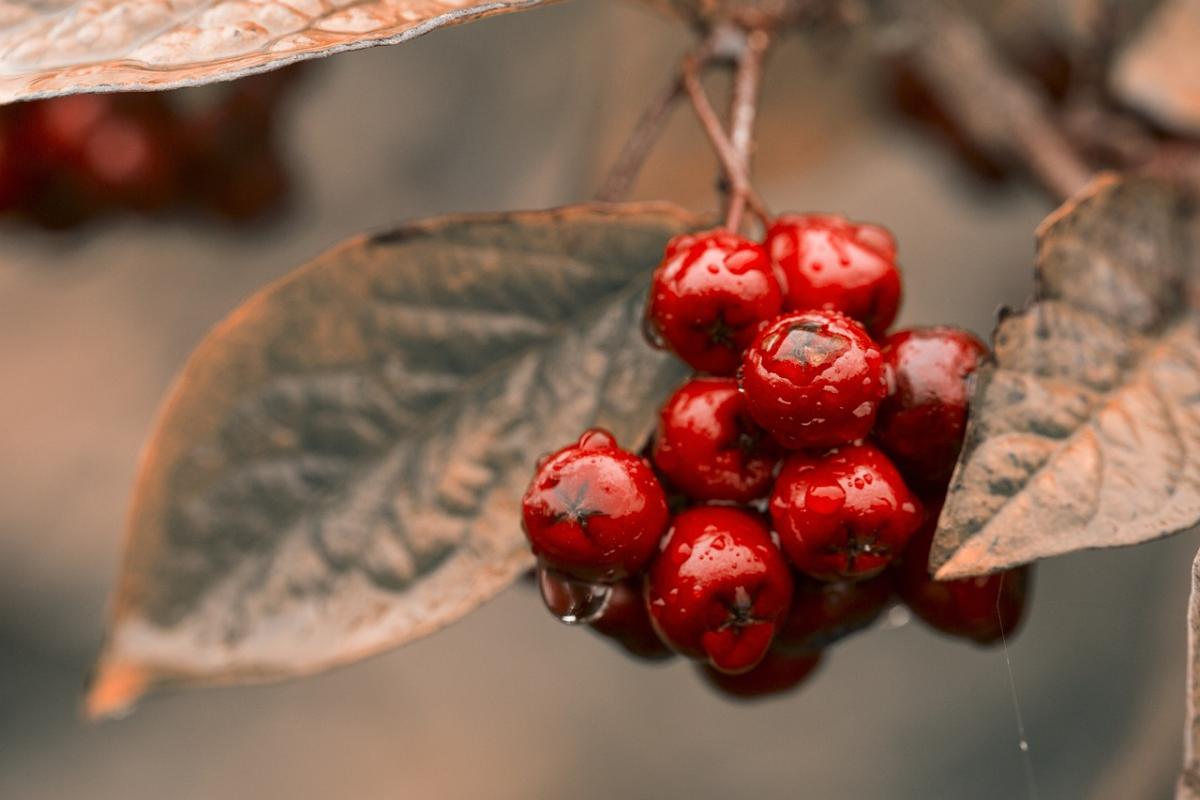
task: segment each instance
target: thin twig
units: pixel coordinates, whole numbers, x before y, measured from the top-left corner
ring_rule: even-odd
[[[730,186],[732,196],[740,196],[744,198],[743,202],[758,216],[765,221],[767,217],[765,206],[751,185],[739,155],[725,132],[720,119],[707,96],[700,79],[696,63],[691,59],[685,59],[683,67],[683,82],[693,107],[717,155]]]
[[[1069,197],[1089,181],[1092,171],[1060,129],[1049,109],[1049,102],[1031,82],[1022,78],[1005,62],[981,27],[966,15],[937,0],[894,0],[893,5],[908,36],[907,54],[950,113],[955,116],[975,142],[991,153],[1019,160],[1042,185],[1060,199]]]
[[[651,150],[664,130],[676,103],[685,93],[684,78],[681,69],[649,104],[643,112],[609,172],[603,185],[596,195],[596,199],[602,201],[617,201],[627,198]],[[715,37],[709,36],[688,56],[700,71],[712,61]]]
[[[745,47],[739,57],[733,87],[730,118],[730,143],[741,172],[745,176],[748,189],[754,139],[754,132],[764,58],[770,43],[770,35],[764,30],[755,30],[747,34]],[[726,227],[733,232],[740,229],[742,216],[747,199],[747,191],[738,191],[735,186],[730,194],[726,217]]]

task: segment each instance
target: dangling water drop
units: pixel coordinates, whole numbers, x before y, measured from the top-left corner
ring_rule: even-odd
[[[647,316],[642,317],[642,331],[645,339],[650,346],[656,349],[667,349],[667,344],[654,320]]]
[[[595,620],[605,611],[612,593],[612,587],[607,584],[589,582],[572,577],[552,568],[539,564],[538,569],[538,583],[543,602],[550,613],[564,623],[570,625],[585,624]]]
[[[899,604],[891,606],[884,615],[879,625],[882,630],[894,630],[902,628],[908,625],[912,620],[912,614],[907,608]]]

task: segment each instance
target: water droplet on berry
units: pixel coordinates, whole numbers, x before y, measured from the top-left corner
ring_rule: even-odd
[[[857,230],[857,238],[859,242],[874,249],[881,254],[892,253],[895,249],[895,242],[892,236],[886,229],[876,225],[865,224],[859,226]]]
[[[654,321],[648,315],[642,319],[642,331],[645,339],[654,349],[667,349],[665,340]]]
[[[594,583],[569,576],[557,570],[538,564],[538,584],[544,604],[549,611],[562,622],[569,625],[585,624],[595,620],[605,611],[612,594],[612,587],[607,584]]]
[[[584,450],[594,450],[609,449],[617,447],[616,441],[612,434],[605,430],[600,428],[593,428],[585,432],[578,441],[578,447]]]
[[[908,625],[912,619],[912,615],[908,608],[902,605],[897,604],[892,606],[884,616],[879,627],[884,630],[892,630],[902,628]]]
[[[819,514],[832,514],[838,511],[845,505],[846,495],[841,486],[835,483],[829,484],[813,484],[808,487],[805,498],[805,508]]]

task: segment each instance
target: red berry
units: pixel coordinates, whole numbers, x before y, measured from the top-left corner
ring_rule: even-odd
[[[681,387],[662,407],[653,450],[653,464],[672,484],[697,501],[720,500],[743,503],[765,496],[770,489],[774,469],[778,459],[776,445],[745,413],[745,401],[733,378],[694,378]]]
[[[653,275],[647,318],[653,336],[696,370],[721,375],[732,375],[737,368],[742,351],[748,346],[762,324],[776,316],[781,310],[782,296],[769,259],[761,246],[728,232],[714,231],[677,237],[668,244],[665,258]]]
[[[643,581],[640,577],[625,580],[612,585],[608,600],[601,614],[588,624],[599,634],[614,641],[630,654],[638,658],[657,661],[673,657],[674,653],[659,637],[652,625],[643,596]]]
[[[83,169],[101,190],[123,203],[147,211],[160,209],[168,205],[174,197],[176,189],[175,156],[170,147],[171,131],[157,126],[152,120],[129,114],[114,114],[102,119],[91,132],[82,153]]]
[[[765,246],[783,274],[786,286],[785,308],[790,310],[823,309],[840,311],[859,321],[875,336],[882,335],[895,319],[901,298],[901,278],[895,263],[895,243],[889,232],[879,226],[855,224],[841,217],[828,215],[786,215],[777,219],[768,231]]]
[[[738,700],[754,700],[790,691],[802,685],[822,662],[822,655],[819,651],[798,656],[791,656],[771,650],[758,665],[749,671],[739,674],[724,673],[705,665],[700,668],[706,680],[721,693]]]
[[[827,448],[863,438],[871,431],[879,404],[887,391],[881,352],[860,324],[841,314],[822,310],[784,314],[764,328],[744,355],[740,377],[749,415],[781,444],[790,448]]]
[[[539,467],[523,498],[524,528],[535,553],[548,566],[580,579],[612,581],[638,571],[650,560],[669,521],[665,495],[648,464],[641,458],[619,448],[611,435],[601,430],[587,431],[578,442],[551,455]]]
[[[1021,623],[1032,578],[1032,567],[1025,566],[986,576],[935,582],[928,572],[928,560],[940,510],[939,504],[931,510],[926,523],[914,536],[899,565],[897,582],[900,596],[914,613],[933,628],[950,635],[969,639],[981,645],[993,644],[1013,635]]]
[[[853,581],[846,580],[827,582],[804,578],[797,581],[790,610],[776,637],[775,648],[782,652],[795,655],[817,651],[872,624],[892,601],[895,594],[894,579],[889,570],[867,580]]]
[[[970,393],[970,377],[987,353],[987,347],[971,333],[950,326],[899,331],[883,341],[883,351],[890,392],[880,406],[875,435],[880,445],[892,458],[913,485],[932,492],[944,489],[954,468],[964,437]]]
[[[253,82],[238,81],[221,103],[195,114],[186,128],[183,146],[187,153],[189,172],[187,180],[197,204],[232,222],[245,223],[256,221],[280,209],[288,194],[290,179],[286,166],[276,152],[274,114],[283,84],[279,82],[265,83],[261,80]]]
[[[868,444],[846,446],[822,456],[795,454],[785,460],[770,502],[770,514],[783,548],[795,566],[812,577],[827,580],[863,578],[878,573],[898,555],[923,520],[919,504],[904,483],[898,471],[880,450]]]
[[[0,118],[0,213],[8,211],[18,206],[28,190],[31,175],[30,166],[27,162],[28,155],[21,151],[19,138],[11,120]]]
[[[102,94],[78,94],[33,102],[27,108],[28,113],[25,121],[30,148],[41,158],[59,165],[77,161],[81,158],[90,136],[97,126],[113,112],[116,95]]]
[[[706,658],[715,669],[732,673],[748,671],[765,656],[777,626],[786,612],[792,592],[792,578],[784,558],[775,545],[763,520],[753,513],[731,507],[705,506],[689,509],[676,516],[659,555],[651,565],[646,581],[646,598],[650,615],[660,636],[677,651],[694,658]]]
[[[231,222],[238,223],[248,223],[262,219],[281,210],[289,192],[291,180],[283,163],[274,153],[265,152],[256,160],[226,171],[222,178],[202,199],[214,213]]]

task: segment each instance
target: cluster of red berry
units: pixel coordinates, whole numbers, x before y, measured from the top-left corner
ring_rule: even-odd
[[[83,94],[11,105],[0,110],[0,214],[15,215],[47,229],[69,229],[106,213],[124,210],[151,214],[184,207],[199,208],[236,223],[253,220],[277,207],[287,191],[287,173],[276,151],[274,112],[295,74],[291,69],[241,80],[198,96],[191,90],[175,93]]]
[[[813,670],[829,643],[873,622],[898,596],[921,618],[939,630],[982,643],[994,642],[1017,626],[1024,605],[1027,570],[961,581],[934,582],[926,569],[932,534],[965,431],[970,376],[987,347],[966,331],[941,326],[888,333],[902,295],[894,239],[885,229],[832,216],[786,215],[772,223],[762,244],[722,231],[683,235],[671,241],[653,278],[646,321],[653,339],[699,372],[664,403],[647,459],[621,449],[610,434],[596,429],[542,461],[523,500],[524,529],[539,560],[543,598],[556,615],[614,638],[636,655],[661,658],[675,652],[697,659],[713,684],[735,696],[759,696],[795,687]]]

